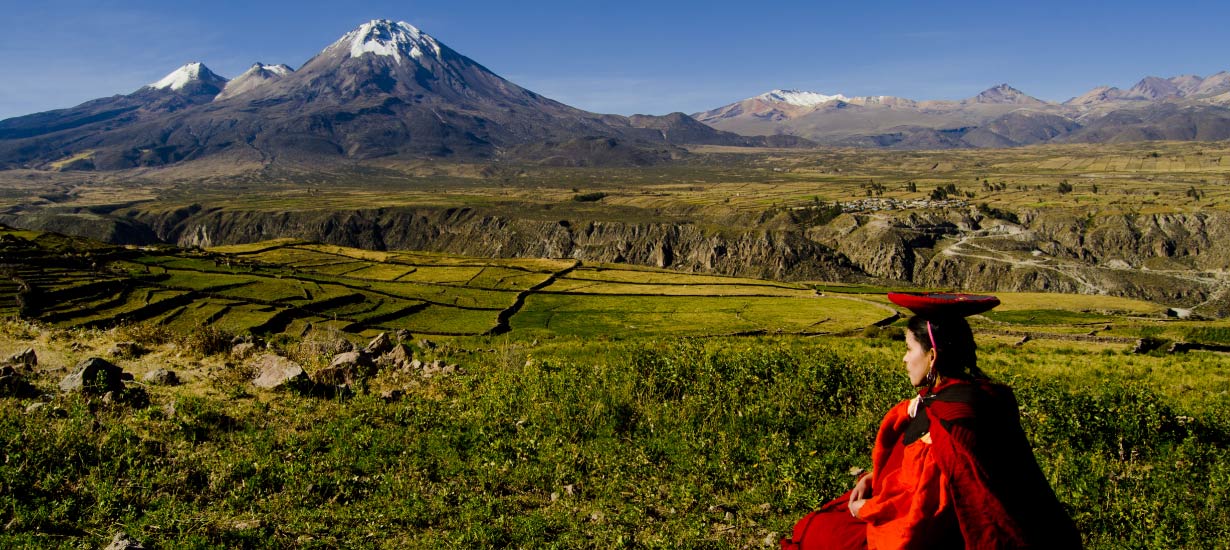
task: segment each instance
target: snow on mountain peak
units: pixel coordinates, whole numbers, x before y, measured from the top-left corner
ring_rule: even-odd
[[[822,104],[833,100],[846,101],[851,99],[841,94],[831,95],[826,95],[814,92],[794,90],[786,90],[777,89],[758,96],[755,99],[784,103],[797,106],[813,106]]]
[[[176,91],[180,90],[190,83],[197,80],[212,80],[217,81],[222,79],[213,73],[200,62],[192,62],[182,66],[158,81],[147,86],[148,88],[157,89],[170,89]]]
[[[342,47],[348,50],[350,57],[357,58],[369,53],[380,56],[392,56],[399,64],[402,60],[402,55],[407,54],[416,60],[425,56],[425,50],[438,57],[441,53],[441,46],[435,39],[408,23],[381,19],[367,22],[345,35],[331,47]]]
[[[257,64],[261,70],[269,72],[278,76],[285,76],[294,71],[290,67],[284,64],[271,65],[259,64]]]

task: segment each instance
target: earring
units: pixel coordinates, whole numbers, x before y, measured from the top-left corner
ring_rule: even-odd
[[[929,387],[933,387],[935,383],[936,377],[936,373],[933,367],[928,372],[924,379],[925,385]]]

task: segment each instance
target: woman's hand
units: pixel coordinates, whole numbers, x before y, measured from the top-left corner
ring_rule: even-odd
[[[849,505],[849,508],[851,515],[857,518],[859,517],[859,512],[863,506],[867,501],[866,499],[859,499],[857,500],[852,500]]]
[[[851,493],[850,502],[852,503],[857,500],[863,500],[872,496],[872,476],[870,473],[859,478]]]
[[[868,474],[860,477],[850,494],[850,498],[848,507],[852,516],[859,517],[858,513],[868,498],[872,497],[872,475]]]

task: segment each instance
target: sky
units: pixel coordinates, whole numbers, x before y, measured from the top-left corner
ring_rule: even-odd
[[[96,98],[130,93],[189,62],[199,61],[227,79],[238,75],[255,62],[284,63],[296,68],[342,35],[368,20],[382,18],[408,22],[500,75],[528,89],[579,108],[601,113],[636,114],[692,113],[715,108],[774,89],[795,89],[850,96],[889,95],[918,99],[961,99],[1003,82],[1044,100],[1063,101],[1101,84],[1128,88],[1144,76],[1207,75],[1230,69],[1230,2],[1202,0],[1170,3],[1130,0],[1095,2],[1036,0],[1031,2],[945,1],[918,2],[730,1],[555,0],[533,1],[236,1],[0,0],[0,119],[71,106]]]

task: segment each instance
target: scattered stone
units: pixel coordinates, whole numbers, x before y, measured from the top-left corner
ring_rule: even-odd
[[[435,342],[425,339],[419,339],[416,343],[419,348],[426,349],[434,349],[438,346]]]
[[[257,345],[253,342],[241,342],[236,344],[231,348],[230,355],[233,359],[242,360],[247,358],[254,354],[257,350]]]
[[[353,351],[340,354],[334,357],[329,366],[316,372],[313,380],[318,384],[345,385],[351,385],[375,372],[375,366],[370,357],[365,352]]]
[[[176,372],[162,368],[158,368],[149,372],[143,377],[143,381],[149,384],[155,385],[170,386],[180,385],[180,381]]]
[[[35,402],[28,405],[25,409],[26,414],[34,413],[47,406],[48,404],[44,402]]]
[[[1031,336],[1029,335],[1025,335],[1013,345],[1018,347],[1023,345],[1031,340]]]
[[[37,395],[37,391],[22,375],[15,366],[6,365],[0,368],[0,396],[25,397],[32,397]]]
[[[395,345],[376,360],[376,365],[383,368],[389,368],[400,369],[404,368],[406,364],[413,360],[413,353],[408,346],[399,343]]]
[[[403,366],[403,371],[417,371],[422,369],[424,365],[423,362],[417,359],[413,359],[408,363]]]
[[[146,353],[147,349],[135,342],[118,342],[108,350],[107,354],[113,357],[120,358],[136,358]]]
[[[145,546],[134,538],[124,532],[120,532],[115,534],[110,544],[103,550],[145,550]]]
[[[393,333],[394,335],[399,342],[405,342],[410,341],[413,337],[412,333],[405,329],[399,329]]]
[[[124,371],[119,367],[101,358],[93,357],[81,361],[74,367],[73,371],[62,380],[59,385],[60,390],[64,392],[80,392],[100,395],[110,391],[123,391]]]
[[[256,375],[252,382],[255,386],[266,389],[300,389],[310,384],[309,377],[300,365],[289,359],[271,353],[267,353],[257,357],[253,365],[255,367]]]
[[[376,337],[362,350],[373,357],[382,355],[392,349],[393,345],[387,333],[382,332]]]
[[[380,397],[383,401],[388,402],[395,402],[400,400],[404,396],[405,392],[400,389],[394,389],[392,390],[387,390],[381,393]]]
[[[27,370],[34,368],[38,363],[37,356],[33,348],[27,348],[24,350],[14,354],[5,359],[4,363],[10,365],[21,367]]]

